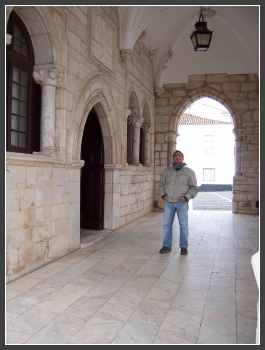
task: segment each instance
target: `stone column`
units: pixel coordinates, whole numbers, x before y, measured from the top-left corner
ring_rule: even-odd
[[[170,167],[172,166],[173,154],[176,149],[176,137],[178,135],[174,132],[169,132],[167,133],[168,139],[168,165],[166,166]]]
[[[112,230],[117,229],[120,225],[120,220],[121,212],[120,205],[121,195],[120,174],[123,167],[121,164],[104,164],[105,178],[105,198],[104,203],[105,201],[104,208],[104,225],[105,229]]]
[[[139,116],[129,116],[128,118],[128,122],[132,124],[134,128],[133,139],[133,161],[132,165],[139,165],[139,154],[140,136],[140,128],[143,122],[144,118]]]
[[[51,156],[55,153],[55,108],[56,88],[57,84],[62,78],[59,71],[56,69],[51,69],[49,70],[44,70],[34,71],[33,76],[36,82],[41,85],[41,124],[40,147],[40,153]]]
[[[235,175],[237,176],[241,176],[242,174],[242,169],[243,151],[243,143],[245,132],[245,130],[243,129],[234,129],[233,132],[235,136],[235,150],[236,148],[235,155]]]
[[[142,126],[142,127],[144,131],[144,155],[145,161],[144,165],[146,166],[150,166],[150,132],[151,124],[149,123],[144,123]]]

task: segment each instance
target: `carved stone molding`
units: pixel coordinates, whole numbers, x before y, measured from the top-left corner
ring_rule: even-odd
[[[205,19],[206,18],[214,17],[216,13],[214,10],[209,7],[207,8],[202,8],[202,13]],[[200,11],[199,14],[200,16]]]
[[[157,96],[158,96],[162,95],[165,91],[165,88],[162,86],[156,86],[155,88],[155,92]]]
[[[235,140],[238,141],[243,141],[245,137],[245,129],[233,129],[233,132],[235,136]]]
[[[145,132],[149,132],[151,127],[151,123],[143,123],[141,127],[142,127],[142,128]]]
[[[46,85],[57,86],[58,82],[60,82],[63,80],[63,76],[61,72],[59,70],[55,69],[51,69],[47,70],[44,69],[40,70],[35,70],[33,73],[33,77],[35,81],[39,84],[43,86]]]
[[[128,123],[133,125],[136,128],[140,128],[144,120],[144,118],[140,116],[129,116],[128,119]]]
[[[108,171],[119,170],[123,170],[123,165],[121,164],[104,164],[104,169]]]
[[[123,62],[131,61],[132,59],[133,54],[133,50],[131,49],[121,49],[120,51],[121,57]]]
[[[91,59],[98,65],[104,69],[107,68],[108,72],[115,74],[115,48],[116,36],[115,32],[116,28],[114,23],[108,17],[100,7],[93,7],[91,10],[91,19],[92,27],[91,25],[90,55]]]

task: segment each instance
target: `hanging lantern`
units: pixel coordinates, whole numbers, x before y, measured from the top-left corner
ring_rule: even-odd
[[[196,30],[191,34],[190,38],[192,42],[195,51],[206,51],[210,46],[212,35],[213,32],[208,29],[207,26],[207,22],[204,22],[204,18],[203,14],[202,9],[202,7],[200,11],[199,22],[196,22],[195,26]]]

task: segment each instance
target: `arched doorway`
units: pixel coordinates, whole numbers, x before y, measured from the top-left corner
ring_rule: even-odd
[[[98,117],[94,108],[93,107],[88,116],[85,126],[83,134],[81,150],[81,159],[85,161],[84,165],[81,172],[80,213],[81,223],[81,228],[87,229],[100,230],[104,229],[104,148],[101,128],[99,122]]]
[[[184,152],[185,156],[184,160],[196,173],[198,188],[198,194],[192,202],[192,206],[193,210],[215,210],[232,211],[232,196],[233,178],[235,174],[235,139],[233,131],[234,126],[231,114],[220,102],[208,97],[203,97],[190,104],[181,116],[178,122],[178,135],[176,139],[177,148]]]

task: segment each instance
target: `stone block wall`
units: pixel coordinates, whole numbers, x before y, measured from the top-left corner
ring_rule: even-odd
[[[54,130],[50,129],[54,135],[54,153],[21,154],[8,152],[6,156],[6,274],[8,282],[34,270],[80,247],[80,170],[84,164],[80,157],[84,126],[90,111],[95,105],[101,127],[105,152],[105,175],[104,226],[108,229],[116,229],[152,211],[153,207],[153,176],[154,172],[153,125],[151,129],[150,166],[131,167],[126,163],[127,125],[129,95],[133,88],[136,92],[142,114],[144,102],[148,104],[150,112],[150,123],[154,124],[154,103],[152,62],[149,58],[149,53],[142,42],[135,45],[129,70],[122,60],[119,49],[119,29],[118,12],[116,6],[97,7],[83,6],[15,7],[7,7],[7,19],[11,10],[16,11],[25,21],[26,27],[30,29],[36,57],[36,71],[56,71],[61,78],[49,89],[55,92],[55,106],[49,106],[50,100],[45,101],[44,105],[54,110]],[[97,26],[100,21],[107,30],[98,37]],[[42,45],[37,43],[43,38]]]
[[[77,249],[80,245],[80,222],[80,166],[76,168],[63,164],[59,165],[45,159],[32,160],[29,155],[14,156],[10,152],[7,158],[6,175],[6,267],[7,281],[17,278],[24,274],[44,265],[73,250]]]

